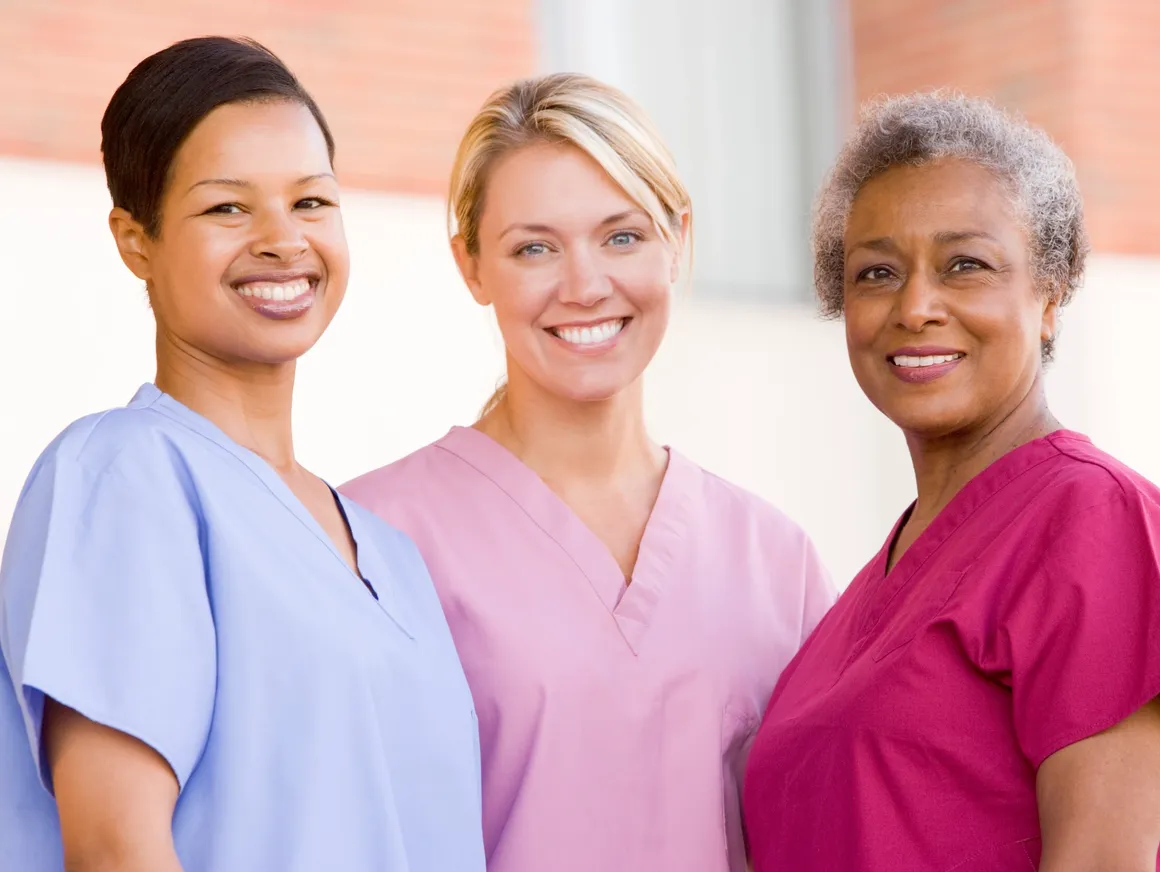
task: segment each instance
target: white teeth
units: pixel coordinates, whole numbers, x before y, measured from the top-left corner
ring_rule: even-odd
[[[963,353],[957,353],[948,355],[918,356],[908,356],[902,355],[891,358],[892,363],[897,366],[915,368],[948,363],[963,357]]]
[[[236,287],[236,292],[245,297],[254,297],[266,300],[279,301],[292,301],[311,290],[311,280],[304,278],[281,283],[269,282],[256,282],[243,284]]]
[[[567,327],[553,328],[552,332],[566,342],[576,345],[593,345],[607,341],[619,333],[624,325],[626,319],[616,319],[592,326],[580,327]]]

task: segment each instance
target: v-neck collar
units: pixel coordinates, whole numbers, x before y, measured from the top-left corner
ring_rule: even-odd
[[[498,442],[474,428],[455,427],[435,445],[457,456],[487,478],[516,503],[541,530],[557,544],[578,569],[606,611],[610,614],[629,648],[636,654],[669,578],[683,554],[687,527],[701,469],[667,446],[668,462],[655,503],[644,531],[629,585],[609,548],[537,474]]]
[[[352,581],[364,586],[364,577],[374,586],[379,606],[407,635],[413,637],[413,633],[401,616],[395,592],[395,583],[384,561],[373,556],[370,538],[361,527],[353,504],[326,482],[329,489],[338,498],[355,546],[358,576],[351,568],[332,540],[305,506],[266,460],[233,440],[208,419],[178,401],[150,382],[139,388],[129,405],[150,408],[197,433],[232,455],[260,480],[267,489],[332,555]],[[365,574],[369,563],[376,570],[370,575]]]
[[[890,551],[915,504],[911,503],[896,522],[881,549],[864,571],[867,582],[860,635],[864,636],[874,629],[897,596],[906,589],[927,563],[964,523],[985,507],[990,500],[1020,477],[1041,464],[1059,455],[1059,450],[1054,443],[1056,439],[1076,439],[1086,442],[1091,441],[1081,434],[1061,429],[1021,445],[996,460],[968,481],[916,539],[888,572],[887,567]],[[949,569],[960,570],[967,567],[956,566]]]

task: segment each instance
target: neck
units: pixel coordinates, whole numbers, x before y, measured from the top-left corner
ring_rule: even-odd
[[[292,397],[295,369],[295,362],[273,365],[228,363],[191,347],[167,335],[159,328],[156,341],[157,360],[156,387],[209,420],[234,441],[264,458],[280,473],[296,471],[291,428]]]
[[[907,433],[907,442],[915,472],[918,496],[911,518],[923,525],[935,517],[968,482],[994,462],[1017,447],[1060,429],[1060,425],[1048,409],[1042,382],[1042,375],[1038,375],[1029,391],[1015,408],[978,428],[933,438]]]
[[[642,384],[639,380],[614,396],[602,401],[576,401],[548,393],[530,380],[509,362],[509,380],[505,395],[497,407],[474,426],[507,448],[546,481],[564,484],[572,483],[632,480],[664,468],[667,459],[664,450],[649,439],[644,421]]]

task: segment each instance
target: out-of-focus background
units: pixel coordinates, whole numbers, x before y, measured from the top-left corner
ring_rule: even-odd
[[[1095,249],[1086,286],[1068,313],[1049,391],[1058,416],[1155,480],[1160,479],[1160,412],[1154,373],[1160,300],[1160,12],[1158,0],[318,0],[5,0],[0,7],[0,531],[3,535],[25,475],[43,446],[76,416],[125,402],[152,374],[152,323],[142,289],[119,262],[104,222],[109,203],[99,162],[99,119],[109,96],[136,62],[179,38],[212,33],[255,36],[281,55],[313,92],[334,127],[354,269],[347,303],[321,344],[301,363],[295,426],[301,460],[335,483],[392,460],[472,420],[503,370],[500,341],[488,313],[473,304],[454,271],[445,239],[444,187],[459,134],[488,92],[516,77],[563,68],[588,72],[626,89],[648,109],[667,138],[693,193],[697,232],[695,272],[646,386],[653,433],[701,464],[769,498],[805,525],[842,586],[877,548],[914,491],[902,439],[863,398],[847,369],[841,324],[820,322],[813,311],[806,244],[810,197],[865,97],[943,85],[993,97],[1046,127],[1077,161]]]

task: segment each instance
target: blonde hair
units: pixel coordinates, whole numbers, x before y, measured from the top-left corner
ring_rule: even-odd
[[[501,157],[538,142],[575,146],[594,160],[640,209],[650,216],[661,236],[670,244],[681,245],[680,228],[683,216],[691,214],[691,200],[676,170],[675,162],[660,136],[641,108],[622,92],[586,75],[559,73],[519,81],[492,94],[469,125],[458,148],[450,182],[448,205],[448,235],[461,237],[468,253],[474,256],[479,252],[479,222],[483,211],[490,172]],[[504,397],[505,387],[501,385],[481,410],[481,417],[494,409]]]

